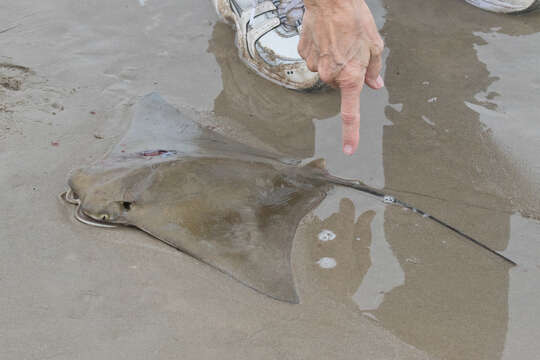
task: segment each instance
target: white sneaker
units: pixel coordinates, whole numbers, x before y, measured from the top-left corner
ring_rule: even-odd
[[[535,9],[540,8],[540,0],[465,0],[469,3],[473,5],[482,9],[494,12],[503,13],[516,13],[520,12],[531,11]]]
[[[297,48],[300,36],[301,26],[304,10],[303,0],[212,0],[217,12],[223,19],[230,23],[234,23],[236,28],[236,45],[239,51],[240,58],[251,68],[263,77],[285,87],[298,90],[308,90],[322,86],[318,73],[310,72],[305,62],[298,53]]]

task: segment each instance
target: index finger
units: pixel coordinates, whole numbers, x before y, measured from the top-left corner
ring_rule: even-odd
[[[341,90],[341,106],[342,126],[342,130],[343,152],[348,155],[352,155],[356,151],[359,140],[360,116],[360,94],[362,90],[363,76],[361,84],[355,83],[348,86],[340,86]]]

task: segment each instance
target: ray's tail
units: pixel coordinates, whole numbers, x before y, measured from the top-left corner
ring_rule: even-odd
[[[476,245],[486,250],[507,262],[515,266],[517,263],[493,249],[451,225],[439,219],[396,198],[394,196],[388,195],[376,189],[363,184],[357,181],[352,181],[339,178],[329,175],[325,175],[324,178],[334,184],[354,189],[378,197],[385,203],[398,205],[402,207],[410,210],[441,225],[460,236],[470,241]]]

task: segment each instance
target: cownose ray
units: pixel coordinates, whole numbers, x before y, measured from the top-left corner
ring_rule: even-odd
[[[300,220],[321,202],[333,186],[347,186],[380,198],[385,202],[404,206],[443,225],[510,262],[507,258],[439,220],[394,198],[359,182],[337,178],[328,173],[322,160],[316,160],[304,165],[300,160],[282,158],[235,141],[199,125],[167,103],[156,93],[150,93],[137,102],[130,128],[122,139],[104,159],[88,167],[74,171],[68,180],[69,190],[62,195],[66,201],[77,204],[76,218],[84,223],[105,227],[123,225],[136,227],[177,249],[218,269],[257,291],[279,300],[298,304],[298,296],[295,288],[290,259],[293,238]]]

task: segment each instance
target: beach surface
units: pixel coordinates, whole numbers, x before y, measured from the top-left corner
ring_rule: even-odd
[[[342,155],[338,92],[329,89],[311,93],[290,92],[257,76],[238,59],[232,28],[218,19],[210,1],[182,0],[41,0],[23,0],[0,3],[0,189],[0,359],[459,359],[536,359],[540,350],[540,173],[540,12],[515,17],[486,13],[458,0],[368,0],[386,43],[384,73],[386,87],[378,92],[366,88],[362,95],[360,146],[354,157]],[[82,225],[73,218],[73,208],[59,199],[70,171],[104,157],[128,129],[136,100],[154,91],[205,126],[258,148],[306,159],[325,158],[332,174],[378,187],[443,220],[517,262],[514,267],[426,218],[350,189],[336,188],[315,211],[304,218],[297,231],[291,259],[301,304],[296,305],[275,301],[133,228],[103,229]],[[330,241],[319,240],[325,230],[337,235]]]

